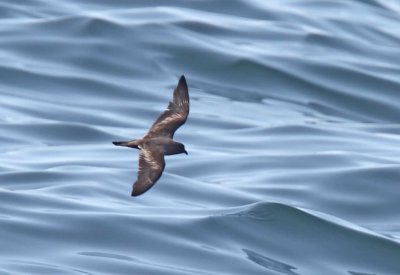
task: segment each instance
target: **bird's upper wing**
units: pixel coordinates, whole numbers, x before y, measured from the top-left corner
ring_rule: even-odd
[[[173,93],[173,99],[169,103],[167,108],[157,119],[153,124],[148,132],[145,136],[145,138],[162,137],[166,137],[173,138],[174,133],[180,126],[184,124],[186,120],[189,113],[189,100],[188,89],[186,81],[184,76],[182,75]]]
[[[131,196],[137,196],[142,194],[152,187],[156,181],[160,178],[165,166],[164,155],[156,150],[151,150],[141,149],[139,156],[139,166],[138,177],[136,181],[133,185]]]

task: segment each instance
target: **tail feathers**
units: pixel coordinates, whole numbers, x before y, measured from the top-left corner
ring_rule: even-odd
[[[130,141],[115,141],[111,143],[115,144],[113,145],[120,146],[128,146],[129,142]]]
[[[140,141],[136,140],[133,140],[129,141],[116,141],[112,142],[114,145],[119,146],[124,146],[128,147],[135,148],[139,149],[138,142]]]

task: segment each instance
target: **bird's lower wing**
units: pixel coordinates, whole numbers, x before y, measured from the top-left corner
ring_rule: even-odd
[[[164,155],[163,155],[156,151],[141,149],[139,156],[139,168],[138,177],[136,181],[133,185],[131,196],[137,196],[142,194],[152,187],[155,183],[160,177],[163,171],[165,166]]]

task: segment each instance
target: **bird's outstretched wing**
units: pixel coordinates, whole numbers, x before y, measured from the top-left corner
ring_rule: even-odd
[[[131,196],[137,196],[142,194],[152,187],[155,183],[160,177],[163,171],[165,166],[164,155],[159,152],[155,150],[151,150],[141,149],[139,156],[139,166],[138,177],[136,181],[133,185]]]
[[[145,138],[166,137],[173,138],[174,133],[180,126],[184,124],[186,120],[189,113],[189,100],[188,89],[186,81],[183,74],[179,80],[178,84],[173,93],[173,99],[169,103],[167,108],[157,119],[153,124],[148,132],[145,136]]]

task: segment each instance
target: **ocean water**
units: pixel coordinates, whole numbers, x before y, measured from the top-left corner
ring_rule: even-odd
[[[273,1],[251,0],[134,1],[2,0],[0,7],[0,274],[178,274],[400,275],[400,3],[396,0],[293,0]],[[167,105],[178,79],[183,74],[187,77],[191,101],[191,112],[185,125],[176,132],[175,139],[185,144],[190,155],[168,156],[163,176],[151,190],[135,199],[129,195],[137,173],[137,150],[112,146],[112,141],[141,137]]]

